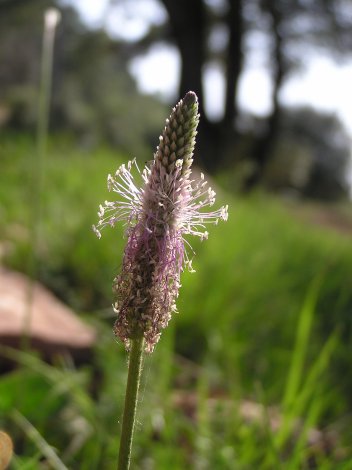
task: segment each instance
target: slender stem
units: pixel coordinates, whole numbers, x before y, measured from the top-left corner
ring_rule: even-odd
[[[33,179],[33,213],[32,215],[33,257],[31,269],[31,276],[35,279],[38,269],[38,252],[41,245],[41,228],[43,213],[47,149],[49,120],[52,85],[53,64],[55,32],[60,13],[55,9],[49,9],[45,11],[44,20],[44,27],[42,47],[41,70],[41,76],[39,94],[37,132],[36,138],[37,148],[36,160],[33,165],[34,170]]]
[[[32,158],[32,169],[30,191],[30,196],[32,199],[30,219],[31,249],[29,254],[27,272],[29,279],[27,293],[27,310],[24,319],[23,334],[21,340],[21,345],[24,350],[28,349],[29,341],[29,335],[32,313],[32,308],[34,293],[34,280],[38,277],[39,271],[39,251],[41,244],[41,236],[43,212],[45,164],[46,160],[51,95],[55,32],[57,24],[60,18],[60,14],[58,10],[54,9],[45,10],[44,19],[44,27],[42,43],[41,68],[39,92],[38,114],[36,138],[37,151]]]
[[[128,470],[130,466],[131,452],[137,405],[138,395],[142,366],[144,343],[144,337],[131,340],[131,348],[129,358],[129,363],[127,384],[126,391],[122,424],[120,443],[118,466],[118,470]]]

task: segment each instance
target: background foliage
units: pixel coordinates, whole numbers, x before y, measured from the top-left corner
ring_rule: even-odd
[[[321,468],[339,468],[351,461],[349,409],[352,383],[347,371],[351,366],[351,293],[349,284],[352,256],[349,234],[352,220],[345,216],[343,207],[332,210],[320,206],[278,201],[260,193],[244,199],[219,192],[219,200],[230,203],[230,218],[226,225],[213,228],[209,241],[195,245],[197,274],[184,273],[178,311],[154,354],[146,360],[136,448],[136,468],[183,468],[186,464],[199,468],[256,468],[259,462],[268,461],[263,468],[277,468],[277,461],[287,468],[307,467],[309,462],[321,462]],[[111,281],[120,262],[124,241],[120,230],[107,231],[99,242],[89,228],[96,220],[94,209],[97,200],[106,198],[104,176],[126,158],[108,149],[93,153],[75,149],[71,142],[51,141],[48,163],[40,269],[41,280],[60,297],[79,311],[98,329],[98,340],[91,363],[78,369],[63,357],[54,365],[45,364],[35,355],[2,349],[3,356],[15,358],[20,367],[0,378],[1,424],[15,440],[16,457],[12,468],[41,468],[39,461],[48,456],[26,428],[25,418],[57,453],[68,468],[114,468],[117,448],[117,439],[124,387],[126,358],[122,347],[114,342],[112,332]],[[10,135],[3,143],[1,156],[4,170],[1,174],[3,235],[2,242],[6,248],[4,263],[14,269],[23,270],[30,243],[28,228],[28,183],[18,184],[34,149],[29,138],[15,139]],[[245,400],[266,405],[268,414],[274,413],[272,405],[286,423],[278,435],[262,419],[252,420],[240,413]],[[322,441],[315,445],[307,445],[308,437],[304,433],[295,438],[291,426],[299,417],[305,430],[317,427],[326,434],[326,451]],[[313,222],[324,215],[335,216],[324,230]],[[345,231],[336,230],[336,220],[347,223]]]
[[[177,313],[152,356],[146,358],[134,456],[134,469],[306,469],[310,468],[347,470],[352,467],[351,428],[351,317],[352,221],[345,174],[350,140],[336,118],[307,109],[282,109],[278,95],[284,81],[298,64],[297,53],[306,45],[342,52],[349,47],[349,17],[342,17],[342,2],[251,2],[229,1],[221,3],[192,1],[179,26],[182,2],[163,1],[168,15],[164,23],[150,28],[140,41],[128,42],[111,38],[104,30],[85,27],[73,9],[61,5],[63,17],[55,47],[51,134],[44,170],[44,192],[37,274],[40,281],[96,329],[99,337],[88,362],[78,365],[68,355],[45,362],[37,351],[13,350],[0,345],[2,373],[0,377],[0,425],[12,438],[16,448],[10,469],[115,469],[126,374],[126,354],[112,336],[111,283],[121,263],[124,242],[123,229],[107,230],[99,242],[89,228],[95,222],[98,203],[107,198],[105,176],[134,155],[141,165],[152,157],[168,108],[155,97],[140,96],[128,72],[128,62],[159,41],[173,42],[179,48],[183,64],[180,89],[194,89],[203,98],[201,79],[205,64],[214,59],[223,62],[228,86],[222,119],[214,123],[203,110],[196,163],[211,172],[210,178],[218,193],[217,204],[229,204],[229,222],[213,229],[207,242],[194,244],[196,274],[184,273]],[[33,136],[37,118],[38,87],[43,11],[52,1],[3,0],[0,4],[0,120],[1,129],[0,156],[0,246],[3,266],[26,273],[33,242],[31,232],[35,207],[33,184],[38,167],[37,152]],[[243,115],[237,104],[237,81],[245,62],[250,33],[259,30],[269,37],[270,67],[274,81],[272,114],[262,121]],[[221,25],[228,33],[228,42],[220,51],[211,45],[211,32]],[[10,358],[14,367],[5,370]],[[195,60],[198,47],[203,51]]]

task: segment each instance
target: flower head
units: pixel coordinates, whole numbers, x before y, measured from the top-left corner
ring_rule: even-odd
[[[127,242],[120,274],[114,279],[113,288],[116,298],[114,309],[117,314],[114,330],[115,334],[128,346],[131,339],[144,336],[146,343],[146,351],[151,352],[159,339],[162,329],[166,327],[176,307],[175,303],[180,285],[180,274],[185,264],[192,271],[191,261],[185,248],[185,235],[190,234],[206,239],[208,235],[206,228],[207,223],[217,223],[219,219],[227,220],[227,206],[212,212],[202,212],[204,207],[213,205],[215,201],[215,192],[208,188],[203,173],[198,181],[191,180],[191,167],[195,142],[196,130],[199,120],[197,96],[192,92],[188,92],[173,109],[160,138],[153,162],[141,172],[135,160],[119,167],[114,176],[108,175],[108,189],[117,193],[123,199],[112,202],[106,201],[99,209],[99,223],[92,228],[100,239],[100,229],[108,225],[113,226],[121,220],[127,225]],[[138,186],[132,174],[132,166],[142,178],[143,186]]]

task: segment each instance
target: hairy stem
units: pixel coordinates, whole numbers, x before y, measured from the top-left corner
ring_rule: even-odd
[[[125,399],[121,433],[118,466],[118,470],[128,470],[130,466],[131,453],[134,427],[135,423],[136,412],[142,365],[144,345],[144,337],[131,340],[131,348],[129,358],[128,376]]]

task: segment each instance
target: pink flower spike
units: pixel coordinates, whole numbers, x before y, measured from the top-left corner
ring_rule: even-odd
[[[113,226],[120,221],[126,225],[127,242],[120,274],[114,279],[113,288],[116,298],[114,309],[117,314],[114,330],[115,334],[124,342],[127,349],[131,339],[145,336],[146,352],[152,352],[161,335],[161,330],[166,327],[176,306],[180,283],[180,275],[185,265],[193,273],[193,268],[185,247],[190,245],[183,237],[189,234],[197,236],[202,240],[208,237],[207,224],[217,224],[219,220],[228,220],[228,205],[211,212],[203,212],[204,208],[215,204],[215,192],[208,187],[203,174],[198,182],[191,180],[191,168],[196,132],[199,120],[197,96],[191,91],[173,109],[160,138],[151,167],[146,166],[141,173],[135,160],[119,167],[114,176],[108,175],[108,189],[118,194],[123,199],[112,202],[107,201],[99,207],[99,222],[93,229],[100,239],[101,229],[108,225]],[[132,170],[136,170],[142,180],[142,187],[135,182]]]

